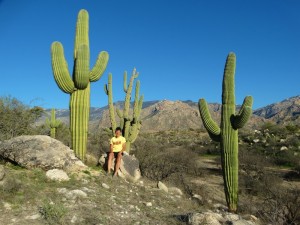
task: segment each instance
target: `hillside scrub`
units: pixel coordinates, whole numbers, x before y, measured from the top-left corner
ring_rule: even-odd
[[[42,115],[43,111],[42,107],[35,107],[31,108],[27,106],[17,99],[12,97],[0,97],[0,141],[5,140],[21,135],[26,135],[35,134],[35,130],[33,125],[36,120]]]

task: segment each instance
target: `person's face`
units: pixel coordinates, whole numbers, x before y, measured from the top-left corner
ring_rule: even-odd
[[[116,130],[115,133],[116,137],[119,137],[121,135],[121,131],[120,130]]]

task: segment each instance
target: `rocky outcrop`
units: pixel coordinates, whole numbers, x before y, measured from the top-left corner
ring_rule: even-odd
[[[236,225],[258,225],[260,224],[257,218],[253,216],[250,216],[248,221],[244,219],[239,215],[226,212],[220,213],[219,213],[211,211],[205,211],[207,212],[195,213],[189,214],[188,219],[188,224],[191,225],[200,225],[204,224],[217,225],[225,225],[229,224]]]
[[[62,169],[68,171],[73,171],[80,170],[86,167],[79,159],[75,157],[73,150],[72,150],[59,141],[48,136],[40,135],[34,136],[21,136],[13,138],[9,140],[4,141],[0,143],[0,157],[7,161],[11,162],[18,165],[29,169],[34,168],[40,168],[44,170],[58,169]]]
[[[121,163],[120,168],[119,172],[118,170],[118,175],[133,182],[135,182],[141,178],[141,173],[139,167],[139,163],[138,159],[133,156],[128,154],[129,153],[124,152]],[[106,170],[107,170],[107,162],[108,158],[106,153],[102,155],[99,160],[99,164]],[[115,166],[114,162],[116,161],[114,159],[113,161],[111,170],[112,169],[113,170]]]

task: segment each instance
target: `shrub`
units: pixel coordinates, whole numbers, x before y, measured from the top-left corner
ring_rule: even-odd
[[[63,205],[64,204],[58,203],[60,204],[56,204],[50,201],[44,201],[41,207],[39,207],[39,211],[41,215],[49,225],[53,225],[62,224],[62,219],[64,215],[65,215],[67,211]]]
[[[142,175],[150,179],[158,181],[165,179],[176,173],[185,174],[199,175],[200,172],[196,164],[196,160],[198,155],[190,150],[182,148],[168,148],[168,146],[163,144],[158,144],[150,140],[140,140],[136,142],[135,147],[137,148],[136,152],[136,156],[139,160]]]
[[[30,108],[15,98],[9,97],[0,97],[0,140],[4,140],[12,138],[16,136],[27,134],[32,134],[34,130],[32,126],[35,121],[42,115],[43,109],[39,107]]]

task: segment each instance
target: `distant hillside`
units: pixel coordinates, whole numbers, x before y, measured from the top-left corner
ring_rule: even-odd
[[[298,123],[300,122],[300,96],[296,96],[284,100],[278,103],[274,103],[266,106],[259,109],[255,110],[254,114],[258,116],[262,117],[271,121],[273,121],[278,124],[285,124],[292,121]]]
[[[175,101],[163,100],[161,101],[148,101],[144,103],[141,117],[143,122],[142,131],[149,132],[180,129],[178,130],[195,129],[203,128],[198,109],[198,103],[191,101]],[[279,124],[285,124],[292,121],[300,124],[300,96],[297,96],[286,99],[281,102],[272,104],[262,108],[255,110],[249,122],[246,126],[248,128],[254,128],[258,127],[263,123],[267,121],[272,121]],[[100,108],[91,108],[90,113],[90,124],[92,130],[101,127],[110,127],[110,122],[108,108],[107,106]],[[219,124],[220,120],[221,104],[215,103],[212,103],[208,105],[212,116]],[[68,124],[69,118],[69,110],[57,110],[57,118]],[[124,103],[120,101],[114,104],[116,108],[122,108]],[[46,116],[50,116],[50,109],[48,109],[45,116],[39,122],[44,122]],[[240,108],[237,105],[237,110]]]

